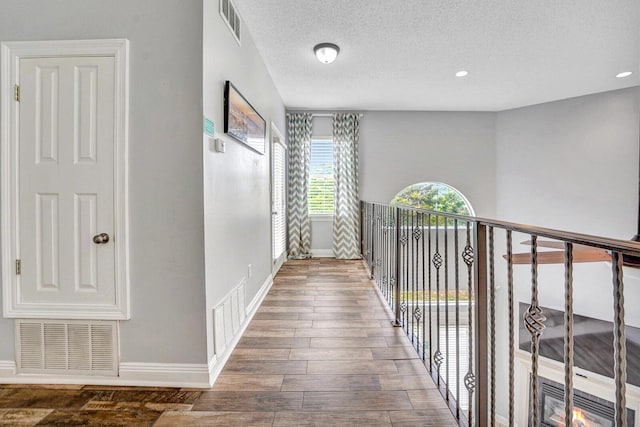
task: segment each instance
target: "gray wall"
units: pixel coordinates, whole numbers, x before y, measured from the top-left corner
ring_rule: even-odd
[[[363,200],[387,203],[402,189],[412,184],[427,181],[444,182],[456,188],[466,196],[478,216],[495,216],[495,113],[457,112],[410,112],[368,111],[361,120],[360,143],[360,195]]]
[[[402,189],[412,184],[427,181],[445,182],[462,192],[470,202],[478,216],[495,216],[495,158],[495,113],[459,112],[369,111],[365,111],[360,124],[359,166],[360,170],[360,198],[367,201],[387,203]],[[311,249],[332,249],[332,222],[311,220]],[[332,134],[331,117],[315,117],[313,123],[313,136],[325,136]]]
[[[501,219],[623,239],[629,239],[636,231],[636,218],[638,206],[638,152],[640,116],[639,99],[640,91],[637,87],[532,106],[498,113],[496,129],[496,169],[497,217]],[[611,262],[574,264],[574,313],[612,322],[613,294],[611,290]],[[506,263],[498,260],[496,266],[497,313],[497,366],[505,366],[508,352],[506,306],[507,302]],[[562,265],[541,265],[538,270],[540,305],[563,310],[564,302],[563,288],[564,270]],[[640,326],[640,313],[633,309],[633,302],[640,300],[640,273],[634,269],[624,268],[626,310],[625,317],[627,325]],[[530,301],[530,265],[514,266],[515,301]],[[529,236],[514,234],[514,252],[529,252],[530,246],[518,244]],[[504,233],[496,232],[496,253],[505,254]],[[498,412],[504,415],[508,410],[505,399],[498,397]],[[497,390],[507,390],[506,378],[501,374],[498,378]]]
[[[638,104],[638,87],[632,88],[575,98],[502,112],[498,114],[496,145],[497,212],[500,218],[581,232],[625,239],[636,233],[636,219],[638,208],[638,122],[640,115]]]
[[[282,134],[286,135],[284,105],[247,30],[243,26],[242,46],[238,45],[220,17],[218,0],[204,0],[204,72],[203,76],[204,114],[215,122],[216,136],[226,140],[226,153],[214,153],[206,137],[204,143],[204,170],[207,313],[209,333],[209,357],[213,356],[212,310],[243,278],[247,278],[246,297],[247,304],[254,298],[260,288],[270,276],[272,267],[271,240],[270,177],[270,148],[267,143],[266,155],[261,155],[223,134],[223,90],[225,79],[231,81],[267,122],[267,132],[272,121]],[[248,278],[248,264],[252,264],[253,276]]]
[[[205,326],[205,302],[202,159],[201,137],[202,119],[202,1],[162,0],[56,0],[2,0],[0,16],[0,41],[111,38],[128,38],[130,42],[130,199],[131,320],[121,322],[121,360],[125,362],[206,363]],[[13,360],[13,325],[11,319],[0,319],[0,360]]]
[[[497,215],[499,219],[627,240],[635,234],[638,209],[638,171],[640,111],[638,99],[639,89],[635,87],[533,106],[499,113],[497,121]],[[578,314],[608,320],[612,320],[611,263],[600,263],[577,264],[574,270],[574,280],[577,291],[574,297],[574,311]],[[542,305],[562,310],[564,302],[563,293],[556,285],[564,281],[562,264],[540,266],[540,297]],[[640,297],[640,288],[635,284],[640,278],[637,270],[625,269],[626,301],[633,301]],[[514,268],[516,283],[529,283],[528,266]],[[518,244],[528,236],[515,235],[514,252],[529,252],[530,246]],[[640,325],[640,313],[627,310],[627,324]],[[516,291],[523,301],[529,300],[528,285],[524,285]],[[498,278],[505,278],[506,274],[499,273]]]

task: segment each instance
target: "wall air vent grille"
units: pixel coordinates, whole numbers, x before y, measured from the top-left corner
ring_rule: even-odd
[[[16,320],[16,328],[17,365],[19,373],[36,373],[117,376],[117,322],[105,321]]]
[[[232,33],[235,39],[240,46],[241,43],[241,22],[240,17],[234,4],[229,0],[220,0],[220,13],[223,19]]]

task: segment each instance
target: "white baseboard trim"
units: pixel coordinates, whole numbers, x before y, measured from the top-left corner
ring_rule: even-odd
[[[0,382],[2,382],[2,378],[14,376],[16,372],[16,365],[14,361],[8,360],[0,360]]]
[[[149,363],[124,362],[119,365],[119,381],[145,386],[166,386],[204,388],[209,388],[209,373],[207,364]]]
[[[334,253],[332,249],[311,249],[311,254],[312,258],[331,258],[335,257]]]
[[[76,375],[16,374],[16,362],[9,360],[0,360],[0,384],[71,384],[121,386],[187,387],[209,389],[214,383],[265,297],[273,284],[273,277],[269,276],[247,308],[247,316],[233,339],[227,346],[222,355],[214,355],[207,364],[157,363],[123,362],[119,364],[119,376],[115,377],[87,376]]]
[[[247,313],[244,321],[231,342],[226,347],[222,355],[214,355],[209,361],[208,367],[209,383],[210,388],[214,384],[232,353],[248,326],[260,305],[273,285],[273,276],[269,275],[254,298],[247,307]]]
[[[0,361],[0,384],[70,384],[93,385],[122,386],[184,387],[197,388],[209,388],[209,372],[206,364],[152,363],[121,363],[119,369],[119,376],[113,377],[48,374],[17,374],[14,361]]]
[[[243,332],[255,313],[262,302],[271,288],[273,284],[273,276],[270,274],[265,281],[256,295],[251,302],[247,305],[247,315],[243,326],[242,331]]]

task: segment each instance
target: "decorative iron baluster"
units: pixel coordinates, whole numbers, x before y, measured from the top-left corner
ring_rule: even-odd
[[[400,252],[401,246],[400,242],[401,224],[401,208],[395,208],[395,239],[394,249],[395,255],[394,259],[395,265],[395,273],[391,280],[393,282],[392,287],[394,294],[394,310],[395,318],[393,325],[397,327],[401,326],[400,315],[401,317],[400,306],[400,292],[401,270],[401,256]]]
[[[389,256],[391,248],[390,244],[391,234],[389,231],[391,229],[389,225],[389,217],[391,214],[391,209],[388,205],[384,211],[384,274],[382,278],[385,298],[390,307],[391,305],[391,294],[389,290],[389,277],[391,277],[391,273],[389,265]]]
[[[405,219],[404,230],[404,234],[406,237],[406,241],[404,250],[405,254],[405,278],[403,292],[404,298],[407,308],[411,302],[410,300],[411,274],[411,246],[412,239],[410,235],[411,233],[411,223],[410,219],[413,215],[408,210]],[[410,339],[411,324],[412,316],[408,309],[404,313],[404,320],[405,332],[407,333],[407,337]]]
[[[490,277],[489,284],[489,289],[490,295],[489,299],[490,321],[490,425],[495,425],[495,409],[496,401],[495,390],[496,376],[495,339],[496,341],[495,331],[496,327],[495,322],[495,262],[494,255],[495,251],[494,244],[494,228],[489,226],[489,273]]]
[[[394,288],[390,278],[395,277],[396,271],[395,272],[396,253],[395,248],[396,240],[396,236],[395,232],[396,228],[396,215],[397,211],[392,206],[389,209],[389,272],[388,276],[389,278],[389,293],[390,307],[394,307],[393,297],[394,293]]]
[[[420,320],[422,316],[422,312],[418,304],[419,276],[419,248],[420,240],[422,236],[422,232],[418,225],[419,215],[414,213],[412,222],[413,226],[413,237],[415,242],[414,251],[412,258],[413,264],[413,276],[412,280],[413,286],[413,303],[414,311],[413,316],[415,320],[412,331],[416,338],[416,348],[419,353],[420,343]]]
[[[540,427],[539,397],[539,378],[538,369],[539,347],[539,340],[542,333],[545,328],[544,322],[546,318],[543,314],[538,302],[538,276],[537,268],[538,264],[537,253],[537,236],[533,235],[531,239],[531,304],[525,315],[524,321],[526,327],[532,338],[531,343],[532,376],[531,387],[531,402],[532,408],[530,418],[532,427]]]
[[[613,287],[614,307],[614,370],[615,392],[615,426],[627,427],[626,404],[626,385],[627,371],[626,346],[624,310],[623,258],[621,253],[617,252],[612,252],[612,259]]]
[[[428,305],[429,316],[429,371],[432,376],[433,374],[433,350],[432,313],[432,270],[431,266],[432,250],[432,229],[431,225],[432,219],[431,214],[428,214],[427,218],[428,224],[428,255],[427,259],[428,265],[428,298],[429,306]]]
[[[371,280],[375,279],[375,271],[374,273],[375,265],[375,256],[377,255],[375,250],[376,238],[375,234],[376,234],[375,220],[376,210],[376,205],[372,205],[371,220],[372,229],[371,232],[372,239],[371,246],[371,257],[370,268]]]
[[[402,246],[401,251],[403,261],[401,275],[402,279],[400,283],[401,309],[402,314],[401,318],[403,329],[407,332],[408,323],[407,322],[407,303],[406,299],[407,295],[408,279],[408,249],[407,245],[408,241],[408,234],[406,228],[408,224],[408,210],[403,210],[403,216],[400,242]]]
[[[360,231],[360,239],[359,244],[360,242],[360,254],[364,256],[365,255],[364,228],[365,227],[364,214],[365,205],[363,201],[359,201],[359,209]]]
[[[424,214],[422,213],[420,214],[421,222],[420,220],[422,234],[421,247],[422,282],[422,314],[426,313],[425,308],[425,303],[426,297],[425,293],[426,287],[425,268],[426,270],[425,261],[425,248],[424,227]],[[431,344],[427,344],[426,337],[426,326],[425,324],[426,320],[423,316],[421,327],[422,325],[422,359],[424,364],[426,359],[425,355],[426,351],[426,346]]]
[[[410,242],[407,249],[409,254],[408,259],[408,274],[410,274],[410,280],[407,285],[409,303],[413,309],[408,314],[408,327],[410,331],[409,338],[415,348],[415,335],[414,331],[415,325],[414,318],[414,307],[413,302],[415,291],[414,261],[414,237],[413,239],[415,216],[415,212],[411,212],[411,220],[410,224],[407,224],[409,230],[411,230],[411,235]],[[409,283],[411,289],[409,292]]]
[[[459,300],[459,243],[458,220],[454,219],[454,239],[455,267],[455,314],[456,336],[456,393],[455,397],[457,401],[455,415],[458,420],[460,417],[460,400],[461,402],[460,393],[460,345]]]
[[[469,350],[469,363],[468,371],[465,375],[464,379],[464,383],[469,395],[468,424],[470,426],[474,425],[473,408],[473,394],[475,390],[475,376],[473,372],[473,309],[472,305],[473,299],[473,282],[472,284],[473,271],[474,251],[471,245],[470,228],[470,223],[467,221],[466,238],[466,244],[462,256],[464,261],[467,266],[468,290],[469,295],[468,314],[468,320],[469,330],[468,334]]]
[[[565,320],[564,359],[565,381],[564,400],[565,398],[565,425],[569,426],[573,426],[573,352],[574,348],[573,337],[573,244],[567,242],[565,245],[564,264],[565,272]]]
[[[382,212],[385,208],[381,206],[377,213],[376,220],[377,241],[376,256],[375,264],[376,282],[380,282],[382,267],[382,257],[385,255],[382,249],[383,239],[383,228],[384,224],[382,220]]]
[[[392,305],[392,301],[389,282],[390,282],[391,273],[390,269],[391,257],[391,242],[392,234],[391,232],[392,228],[390,222],[391,222],[390,218],[392,214],[391,207],[387,206],[385,213],[385,245],[384,249],[385,253],[384,264],[385,264],[384,269],[383,286],[385,290],[385,296],[386,300],[391,307]]]
[[[445,302],[445,353],[446,357],[445,372],[445,398],[449,403],[450,397],[450,377],[449,373],[450,369],[449,334],[449,306],[448,302],[449,294],[449,277],[448,272],[449,268],[448,263],[448,218],[444,217],[444,272]]]
[[[385,251],[385,241],[386,237],[385,222],[386,207],[381,205],[380,214],[380,221],[378,235],[379,233],[379,250],[378,255],[379,265],[376,277],[376,282],[382,294],[386,299],[386,293],[383,284],[384,279],[385,275],[384,268],[386,252]]]
[[[368,217],[367,213],[369,208],[369,204],[364,204],[363,207],[362,217],[362,221],[364,225],[363,242],[364,242],[363,247],[363,254],[366,266],[368,266],[369,241],[368,230]]]
[[[515,348],[514,331],[515,327],[514,322],[514,305],[513,282],[513,264],[512,241],[512,230],[506,230],[507,242],[507,271],[508,293],[508,301],[509,345],[509,426],[514,427],[515,409],[515,376],[514,371]]]
[[[435,215],[435,243],[436,241],[435,252],[432,262],[436,269],[436,350],[434,354],[434,360],[437,370],[437,383],[440,387],[440,370],[443,360],[443,356],[440,350],[440,268],[442,265],[442,257],[439,252],[439,216]]]
[[[405,293],[406,302],[408,307],[412,305],[413,274],[413,267],[412,263],[413,253],[413,239],[412,235],[413,231],[413,222],[414,212],[412,211],[407,214],[405,227],[407,235],[406,256],[405,260],[406,266],[406,288]],[[406,327],[407,337],[412,344],[414,343],[413,330],[413,311],[412,308],[407,310],[405,323]]]
[[[385,211],[384,220],[384,232],[385,236],[384,243],[384,274],[383,279],[384,283],[385,295],[387,301],[391,306],[391,300],[390,296],[389,283],[388,279],[390,274],[389,260],[390,248],[390,232],[389,234],[390,226],[390,207],[386,207]]]

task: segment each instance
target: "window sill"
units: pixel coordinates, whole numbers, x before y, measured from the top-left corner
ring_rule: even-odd
[[[310,221],[313,222],[333,222],[334,216],[332,215],[309,215]]]

